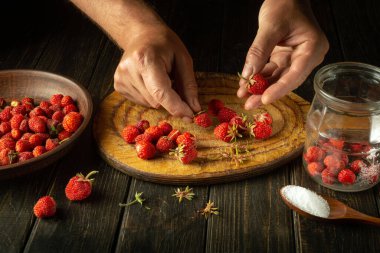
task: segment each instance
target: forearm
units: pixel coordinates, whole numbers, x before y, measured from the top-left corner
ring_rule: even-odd
[[[137,34],[138,34],[142,26],[147,27],[153,27],[159,25],[164,25],[163,21],[160,18],[150,7],[141,0],[70,0],[75,5],[87,15],[103,29],[123,48],[127,45],[130,39]]]

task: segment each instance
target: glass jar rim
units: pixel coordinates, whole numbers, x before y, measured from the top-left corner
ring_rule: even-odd
[[[380,113],[380,101],[368,101],[364,103],[353,102],[338,98],[330,94],[325,90],[323,88],[324,80],[326,80],[328,76],[330,76],[331,71],[335,69],[340,70],[358,68],[371,73],[379,77],[380,81],[380,68],[372,65],[358,62],[339,62],[335,63],[329,64],[319,69],[316,73],[314,79],[314,89],[317,95],[321,96],[325,102],[327,102],[334,107],[339,110],[346,111],[351,111],[354,113]]]

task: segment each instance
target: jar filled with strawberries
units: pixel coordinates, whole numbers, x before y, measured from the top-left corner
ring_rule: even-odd
[[[337,191],[354,192],[366,190],[377,184],[380,179],[380,68],[366,64],[351,62],[343,62],[328,65],[320,69],[316,74],[314,80],[315,95],[306,122],[306,140],[303,155],[304,167],[313,180],[326,187]]]

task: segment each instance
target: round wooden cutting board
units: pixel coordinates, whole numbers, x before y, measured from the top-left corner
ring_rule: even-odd
[[[254,114],[266,111],[273,116],[273,132],[271,137],[262,141],[255,140],[247,137],[240,140],[234,144],[222,142],[214,137],[213,130],[218,121],[214,121],[214,126],[205,129],[191,123],[185,123],[181,120],[170,116],[164,109],[155,109],[142,107],[131,102],[115,91],[104,99],[99,108],[94,123],[94,135],[101,155],[105,161],[115,168],[134,177],[143,180],[166,184],[206,184],[226,182],[244,179],[248,177],[269,172],[301,154],[305,138],[304,122],[310,105],[307,101],[292,93],[273,103],[251,111],[245,111],[243,107],[245,101],[236,97],[236,93],[238,86],[238,76],[216,73],[197,73],[197,80],[199,87],[199,97],[202,108],[207,109],[208,102],[214,98],[224,101],[225,106],[232,108],[239,113],[246,113],[251,120]],[[167,155],[159,155],[153,160],[142,160],[137,157],[134,145],[125,143],[120,134],[125,125],[136,124],[141,118],[149,121],[151,125],[155,125],[162,120],[166,120],[175,128],[182,132],[188,131],[195,135],[197,139],[198,158],[190,164],[184,165],[174,157]]]

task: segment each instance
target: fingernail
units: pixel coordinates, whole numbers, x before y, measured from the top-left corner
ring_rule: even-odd
[[[191,123],[192,121],[193,120],[189,117],[185,116],[186,117],[182,117],[182,120],[187,123]]]
[[[194,98],[193,97],[193,101],[191,102],[193,102],[193,106],[196,111],[200,111],[201,109],[200,103],[199,103],[198,99]]]
[[[242,72],[242,76],[246,78],[247,78],[252,74],[251,70],[252,72],[252,68],[253,67],[249,66],[246,65],[243,70]]]

